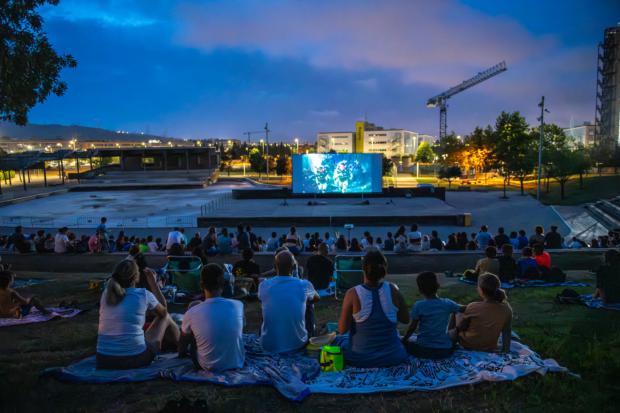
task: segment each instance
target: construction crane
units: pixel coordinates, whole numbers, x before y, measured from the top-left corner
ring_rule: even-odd
[[[489,79],[507,70],[505,61],[503,61],[498,64],[486,70],[463,82],[458,85],[453,87],[442,93],[431,98],[427,102],[427,107],[432,108],[439,107],[440,111],[440,123],[439,134],[440,140],[446,136],[447,126],[447,101],[450,97]]]

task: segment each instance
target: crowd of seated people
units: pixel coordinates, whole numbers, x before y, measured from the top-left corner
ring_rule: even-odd
[[[416,357],[437,359],[451,356],[457,344],[469,350],[493,352],[497,350],[498,337],[503,337],[502,351],[509,352],[512,312],[497,276],[485,272],[478,277],[479,301],[464,305],[438,296],[439,281],[433,272],[422,272],[417,279],[418,288],[424,297],[408,309],[403,295],[395,284],[389,281],[387,260],[380,250],[371,247],[363,254],[363,283],[348,290],[343,300],[338,323],[338,334],[332,344],[340,345],[347,365],[361,367],[387,367],[406,362],[410,354]],[[200,278],[204,298],[189,304],[179,329],[167,313],[166,305],[157,291],[158,287],[147,274],[145,284],[139,283],[143,273],[135,260],[126,259],[117,265],[101,299],[99,331],[97,343],[97,369],[127,369],[149,365],[159,352],[175,347],[179,357],[190,357],[197,369],[216,371],[242,368],[245,360],[243,337],[245,310],[243,302],[222,297],[226,282],[223,268],[217,264],[204,265]],[[259,279],[258,296],[261,305],[262,321],[259,336],[264,351],[275,354],[301,350],[316,333],[313,306],[320,298],[312,281],[294,276],[295,256],[288,248],[282,247],[274,257],[274,274]],[[308,269],[307,274],[334,270],[326,261],[327,243],[317,245],[315,269]],[[398,323],[409,324],[406,334],[401,338],[398,331]],[[249,253],[245,253],[246,267],[251,260]],[[411,336],[417,331],[417,340],[412,341]],[[319,283],[325,281],[312,275]],[[255,267],[248,272],[258,272]]]
[[[486,239],[485,257],[476,266],[476,281],[479,300],[464,305],[438,295],[439,283],[437,275],[431,272],[420,272],[416,281],[423,298],[407,309],[405,298],[397,285],[389,281],[388,260],[378,248],[366,247],[362,262],[363,282],[347,291],[342,302],[338,324],[338,334],[333,344],[340,345],[347,365],[362,367],[386,367],[401,364],[411,355],[421,358],[439,359],[449,357],[457,344],[468,350],[491,352],[497,351],[498,337],[502,338],[501,352],[510,351],[512,310],[501,287],[502,278],[532,273],[532,269],[551,268],[551,261],[542,244],[523,247],[523,256],[516,262],[512,256],[513,246],[511,242],[502,243],[502,254],[498,257],[490,237]],[[241,368],[244,364],[243,332],[245,321],[245,310],[242,301],[222,297],[226,283],[224,269],[218,264],[204,264],[200,276],[202,299],[189,304],[179,327],[171,317],[155,271],[149,268],[139,247],[132,246],[129,256],[116,265],[101,296],[96,356],[97,369],[131,369],[149,365],[160,351],[177,351],[180,357],[191,357],[197,369],[220,371]],[[314,304],[320,299],[317,291],[330,282],[334,267],[328,256],[329,243],[319,241],[314,255],[308,261],[304,278],[299,277],[295,255],[287,246],[279,246],[274,255],[274,269],[263,273],[253,260],[252,236],[246,233],[242,260],[235,264],[236,272],[255,277],[263,320],[259,335],[264,350],[273,353],[284,353],[302,349],[317,332],[314,316]],[[21,317],[33,307],[46,311],[36,297],[26,298],[11,288],[15,275],[9,271],[0,271],[0,317]],[[620,252],[610,249],[605,255],[605,263],[597,272],[597,289],[594,295],[608,302],[620,302]],[[186,252],[181,243],[174,242],[168,250],[172,255]],[[408,324],[405,336],[399,337],[398,324]],[[424,241],[412,231],[405,236]],[[196,241],[193,250],[203,250]],[[176,242],[181,240],[181,235],[173,234]]]
[[[504,245],[511,245],[514,251],[521,251],[526,247],[541,245],[546,249],[612,248],[620,246],[620,233],[615,230],[591,240],[589,244],[575,236],[565,240],[553,224],[546,233],[542,226],[537,226],[529,237],[524,229],[508,232],[500,226],[494,236],[484,224],[477,233],[461,232],[450,233],[444,240],[436,229],[424,235],[416,223],[407,228],[401,225],[395,232],[389,231],[383,237],[371,234],[370,230],[365,230],[360,238],[354,236],[349,239],[343,234],[326,232],[322,235],[318,232],[306,232],[301,236],[294,225],[285,233],[272,232],[264,238],[256,233],[250,225],[238,225],[236,229],[210,227],[203,237],[199,231],[191,237],[185,234],[184,228],[176,227],[164,238],[156,238],[152,235],[144,236],[129,235],[122,229],[114,236],[106,226],[107,220],[104,216],[92,234],[78,236],[66,227],[61,228],[53,235],[42,230],[27,235],[21,226],[16,227],[12,235],[0,237],[0,249],[21,253],[82,253],[127,252],[136,246],[143,253],[168,253],[173,244],[179,244],[188,254],[199,248],[208,256],[222,254],[241,253],[247,249],[257,252],[273,252],[284,246],[295,255],[316,252],[321,243],[326,244],[329,253],[360,253],[371,248],[387,252],[404,253],[430,251],[485,251],[490,245],[500,252]]]

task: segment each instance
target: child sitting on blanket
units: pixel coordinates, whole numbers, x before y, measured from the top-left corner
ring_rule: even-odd
[[[502,352],[510,352],[512,310],[506,299],[505,291],[500,288],[501,284],[499,279],[495,274],[485,273],[478,278],[478,292],[483,301],[468,304],[463,314],[457,314],[455,318],[456,324],[455,328],[450,331],[450,336],[467,350],[491,352],[496,352],[499,335],[502,334]]]
[[[34,307],[44,314],[49,314],[50,312],[44,308],[36,297],[25,298],[12,288],[11,287],[14,281],[15,274],[11,271],[3,270],[0,273],[0,318],[20,318],[28,314],[33,306]]]
[[[447,298],[440,298],[437,294],[439,284],[435,272],[423,272],[417,276],[417,285],[424,299],[416,302],[411,311],[411,322],[407,331],[402,340],[408,353],[420,358],[439,359],[450,357],[454,350],[454,345],[447,331],[448,324],[451,315],[465,310],[465,306],[460,305]],[[418,330],[417,340],[413,343],[408,340],[417,328]]]
[[[541,279],[541,277],[536,260],[532,257],[533,253],[531,247],[524,247],[521,254],[522,255],[517,262],[517,278],[522,279]]]

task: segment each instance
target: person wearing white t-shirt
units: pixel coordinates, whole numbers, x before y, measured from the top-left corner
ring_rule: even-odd
[[[59,229],[54,239],[54,253],[66,253],[69,245],[69,239],[67,235],[68,227],[64,227]]]
[[[280,251],[275,258],[275,268],[278,275],[259,284],[258,297],[261,302],[262,307],[263,323],[261,329],[261,342],[264,350],[274,353],[281,353],[301,349],[308,342],[308,335],[305,318],[307,305],[319,300],[318,294],[309,281],[295,278],[290,275],[296,262],[290,251]]]
[[[164,340],[172,345],[177,345],[179,336],[179,330],[176,324],[168,314],[166,307],[151,292],[144,288],[136,288],[139,278],[139,268],[134,260],[124,260],[117,264],[102,296],[100,304],[96,359],[97,369],[108,369],[113,370],[141,368],[149,365],[157,353],[161,351]],[[145,323],[147,312],[155,313],[155,317],[146,331],[143,330]]]
[[[406,235],[409,241],[409,245],[407,246],[407,250],[416,252],[418,251],[422,251],[422,235],[418,228],[418,224],[411,224],[411,231]]]
[[[220,264],[211,263],[204,267],[201,274],[201,284],[205,297],[205,301],[192,303],[183,318],[179,348],[179,357],[184,357],[189,353],[197,367],[206,370],[219,371],[242,368],[245,360],[245,353],[242,335],[244,324],[244,310],[242,301],[228,299],[221,297],[225,284],[224,271]]]
[[[184,235],[180,232],[179,228],[175,227],[168,235],[166,244],[166,248],[167,252],[173,246],[171,245],[177,244],[181,245],[184,244]]]

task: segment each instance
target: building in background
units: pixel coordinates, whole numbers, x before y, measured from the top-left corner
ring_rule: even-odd
[[[414,155],[419,145],[422,141],[434,142],[435,138],[429,135],[422,135],[415,132],[403,129],[385,129],[372,123],[363,121],[356,122],[355,132],[322,132],[317,134],[317,152],[322,153],[333,151],[340,153],[380,153],[389,158]]]
[[[598,59],[596,106],[596,141],[601,144],[609,148],[620,145],[620,90],[618,86],[620,83],[620,24],[619,26],[607,28],[604,33],[604,40],[599,44]]]
[[[566,135],[567,136],[573,138],[577,144],[588,146],[592,145],[595,141],[595,132],[596,126],[589,122],[584,122],[583,124],[576,126],[568,128],[563,129]]]
[[[322,132],[317,135],[317,153],[324,153],[332,151],[332,150],[338,153],[351,153],[355,152],[355,133],[351,132]]]

